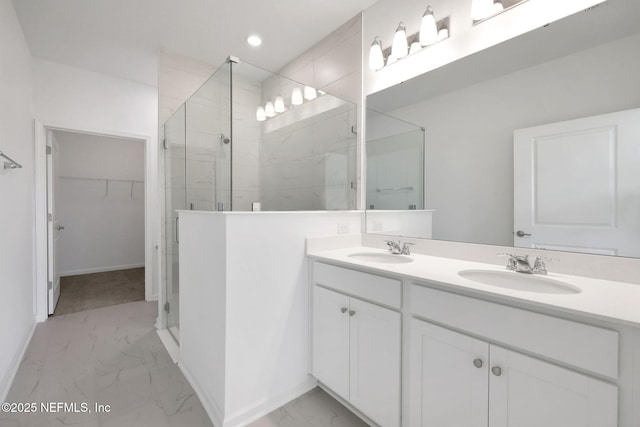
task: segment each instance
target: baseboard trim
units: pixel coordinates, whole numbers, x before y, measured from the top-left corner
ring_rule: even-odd
[[[224,427],[222,414],[224,413],[216,404],[214,400],[209,398],[207,394],[202,390],[199,384],[186,366],[179,361],[178,366],[198,397],[203,407],[207,413],[213,425],[217,427]]]
[[[4,379],[5,384],[2,384],[2,392],[0,395],[0,402],[5,402],[16,375],[23,359],[29,344],[33,336],[37,323],[34,321],[28,333],[19,350],[14,356],[11,362],[11,367],[7,375]]]
[[[160,339],[172,360],[175,364],[179,363],[179,346],[171,334],[167,329],[157,329],[156,331]]]
[[[335,393],[329,388],[322,383],[318,381],[318,386],[333,398],[336,400],[364,422],[370,426],[379,426],[374,421],[369,418],[347,401],[340,396]]]
[[[99,267],[94,268],[86,269],[73,270],[59,273],[61,277],[72,276],[84,274],[89,274],[94,273],[114,271],[145,267],[145,263],[138,263],[134,264],[120,265],[115,266]]]

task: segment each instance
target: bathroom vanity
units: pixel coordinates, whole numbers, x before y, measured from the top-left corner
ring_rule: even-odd
[[[311,297],[311,373],[323,386],[371,424],[387,427],[452,426],[638,427],[640,422],[640,285],[553,273],[543,276],[515,273],[495,265],[418,254],[392,255],[382,249],[367,247],[349,247],[329,250],[309,249]]]

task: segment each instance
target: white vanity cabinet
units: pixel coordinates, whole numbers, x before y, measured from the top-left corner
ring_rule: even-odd
[[[617,427],[617,389],[614,385],[574,371],[420,320],[412,319],[410,395],[411,395],[411,427],[488,427],[540,427]]]
[[[617,332],[422,287],[412,286],[411,313],[489,339],[484,340],[415,318],[411,319],[410,366],[410,427],[488,427],[617,427],[618,395],[617,386],[594,376],[617,377],[618,341]],[[540,358],[492,344],[491,339],[510,344],[523,340],[522,350],[535,352]],[[576,370],[546,362],[544,358],[553,358],[560,363],[574,366]],[[594,374],[579,372],[588,369]]]
[[[392,308],[400,305],[400,285],[399,281],[319,263],[315,263],[314,270],[312,332],[312,373],[319,381],[376,423],[384,427],[396,427],[400,425],[401,332],[401,314]]]

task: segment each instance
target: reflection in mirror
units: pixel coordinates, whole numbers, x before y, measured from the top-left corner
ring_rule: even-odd
[[[562,20],[367,97],[367,107],[426,128],[424,206],[433,210],[432,238],[442,240],[640,257],[640,132],[640,92],[638,84],[640,61],[637,48],[640,44],[640,1],[623,1],[606,3]],[[379,232],[371,222],[367,220],[367,232]]]
[[[420,126],[368,109],[366,135],[367,185],[366,198],[368,229],[372,232],[396,235],[408,235],[426,238],[431,238],[431,220],[432,210],[424,210],[424,129]]]

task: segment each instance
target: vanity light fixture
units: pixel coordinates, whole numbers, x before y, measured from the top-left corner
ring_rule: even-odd
[[[256,117],[257,121],[261,122],[266,120],[266,115],[264,107],[260,106],[258,106],[256,113]]]
[[[295,87],[292,91],[291,100],[292,105],[302,105],[304,101],[303,102],[303,97],[301,89],[299,87]]]
[[[265,111],[266,117],[274,117],[275,115],[275,110],[273,102],[269,101],[267,101],[265,107]]]
[[[494,0],[471,0],[471,17],[473,21],[473,25],[476,25],[513,8],[528,1],[529,0],[496,0],[494,3]]]
[[[275,113],[281,113],[285,111],[286,109],[284,102],[284,100],[282,96],[276,96],[275,100],[274,101],[274,107]]]
[[[423,15],[420,28],[419,35],[419,44],[422,46],[426,46],[435,43],[438,39],[438,30],[436,22],[434,17],[433,10],[431,6],[427,6],[427,8]]]
[[[413,34],[407,37],[405,24],[400,22],[393,37],[393,41],[391,47],[383,49],[381,39],[376,36],[370,47],[369,58],[369,69],[373,71],[378,71],[408,56],[419,52],[425,48],[446,39],[450,37],[449,26],[449,17],[436,21],[432,6],[427,6],[421,20],[420,31]],[[502,0],[505,1],[516,1],[514,0]],[[483,0],[492,2],[494,0]]]
[[[315,88],[309,86],[305,86],[304,89],[304,99],[308,100],[309,101],[315,99],[317,96],[317,92]]]
[[[392,46],[391,51],[393,56],[397,58],[405,58],[408,54],[408,44],[405,24],[402,22],[400,22],[397,28],[393,38]]]
[[[373,43],[371,44],[369,58],[369,68],[376,71],[384,67],[384,60],[382,47],[382,43],[379,37],[375,37]]]

